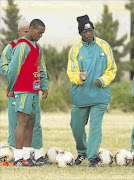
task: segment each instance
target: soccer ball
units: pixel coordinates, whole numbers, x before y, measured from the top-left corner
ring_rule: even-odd
[[[0,142],[0,148],[7,145],[4,144],[4,143]]]
[[[1,162],[6,161],[10,162],[13,161],[13,151],[11,147],[7,145],[4,145],[0,147],[0,160]]]
[[[103,165],[109,165],[109,166],[113,163],[114,159],[113,154],[109,151],[105,149],[101,148],[100,147],[99,152],[100,164]]]
[[[62,150],[60,148],[56,147],[52,147],[48,149],[46,153],[45,158],[53,163],[56,163],[56,157],[58,153],[62,152]]]
[[[58,167],[62,167],[73,166],[74,164],[74,157],[70,152],[64,151],[65,152],[60,152],[56,157],[56,163]]]
[[[131,161],[132,163],[133,156],[132,158],[132,153],[131,152],[124,149],[120,149],[122,150],[118,150],[115,154],[115,163],[118,165],[123,165],[127,166]]]

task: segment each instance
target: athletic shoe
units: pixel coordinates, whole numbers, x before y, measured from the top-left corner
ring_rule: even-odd
[[[78,165],[82,163],[81,162],[86,158],[86,155],[78,155],[76,159],[75,160],[74,165]]]
[[[90,161],[89,167],[98,167],[98,162],[101,160],[99,158],[95,158],[95,159]]]
[[[45,157],[41,156],[43,157],[38,158],[35,163],[36,166],[40,166],[44,164],[52,165],[51,164],[53,163],[51,162],[46,160]]]
[[[33,151],[31,152],[30,153],[30,158],[33,159],[34,159],[35,155],[34,151]]]
[[[13,165],[16,166],[29,166],[29,162],[28,161],[23,159],[20,159],[16,161],[13,161]]]
[[[26,160],[29,162],[29,166],[35,166],[35,164],[36,162],[30,158]]]

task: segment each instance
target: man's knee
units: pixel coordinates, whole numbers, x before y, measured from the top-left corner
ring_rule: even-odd
[[[29,122],[30,126],[34,126],[35,122],[35,114],[33,113],[31,113]]]
[[[18,118],[18,125],[25,126],[26,126],[29,120],[29,115],[25,113],[21,112],[17,112]]]

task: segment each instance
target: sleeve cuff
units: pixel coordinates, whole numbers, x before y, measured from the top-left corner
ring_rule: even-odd
[[[44,86],[39,88],[42,90],[48,90],[48,86]]]
[[[104,81],[100,78],[99,79],[101,82],[102,86],[101,87],[105,86],[104,85]]]

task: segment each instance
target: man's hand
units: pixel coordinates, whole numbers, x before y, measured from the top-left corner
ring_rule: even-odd
[[[8,97],[14,97],[14,92],[9,92],[8,95]]]
[[[94,80],[94,82],[97,87],[101,87],[102,85],[101,81],[99,79],[95,79],[97,80]]]
[[[42,90],[42,99],[46,99],[48,95],[48,90]]]
[[[83,80],[86,80],[87,76],[87,74],[85,70],[85,69],[82,70],[84,71],[79,73],[79,77]]]

